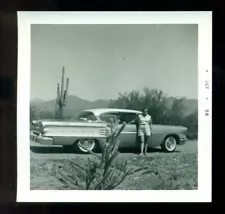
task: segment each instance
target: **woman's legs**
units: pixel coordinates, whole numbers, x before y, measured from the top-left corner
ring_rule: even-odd
[[[147,154],[148,144],[149,139],[150,135],[150,127],[147,125],[146,124],[144,131],[144,136],[145,134],[144,138],[145,136],[144,143],[144,153]]]
[[[139,138],[140,136],[141,146],[141,153],[139,154],[143,155],[144,151],[145,140],[144,135],[140,135]]]
[[[140,140],[141,146],[141,151],[140,155],[143,155],[144,151],[144,145],[145,141],[144,134],[144,127],[143,126],[139,126],[138,129],[138,135]]]
[[[147,135],[145,135],[144,144],[144,153],[147,154],[148,144],[149,136]]]

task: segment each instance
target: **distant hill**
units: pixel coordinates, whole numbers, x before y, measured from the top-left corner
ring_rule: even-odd
[[[103,108],[108,107],[110,101],[108,100],[104,100],[88,101],[77,96],[71,95],[67,97],[67,103],[64,110],[64,115],[67,116],[75,116],[81,111],[85,109],[99,108]],[[39,99],[33,99],[35,100],[31,100],[31,105],[33,105],[39,110],[43,110],[53,112],[55,111],[55,106],[56,100],[42,101]]]
[[[104,100],[100,99],[95,101],[89,101],[73,95],[69,95],[67,98],[67,104],[64,111],[65,116],[75,116],[81,111],[86,109],[99,108],[105,108],[109,106],[110,100]],[[35,106],[38,110],[43,110],[53,112],[55,111],[55,106],[56,100],[54,100],[44,101],[38,98],[34,98],[36,99],[31,100],[31,105]],[[188,99],[184,101],[185,110],[185,114],[188,115],[194,112],[198,109],[198,101],[195,99]]]

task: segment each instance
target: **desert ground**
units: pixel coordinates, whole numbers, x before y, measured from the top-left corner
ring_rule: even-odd
[[[178,146],[174,153],[163,153],[159,147],[148,151],[148,155],[143,157],[135,154],[140,151],[130,151],[132,150],[121,151],[116,160],[119,164],[127,160],[130,166],[145,166],[150,170],[157,171],[160,176],[153,174],[138,174],[127,177],[119,186],[117,189],[130,190],[158,190],[162,189],[171,190],[190,190],[197,189],[198,172],[197,151],[197,140],[187,141],[185,145]],[[67,172],[68,176],[70,174],[70,168],[68,166],[72,161],[79,165],[85,164],[87,160],[93,158],[93,154],[77,154],[71,151],[67,151],[59,146],[44,146],[31,142],[30,147],[30,188],[33,190],[48,190],[77,189],[74,186],[66,185],[58,179],[56,174],[55,169]],[[75,172],[71,172],[73,176]]]

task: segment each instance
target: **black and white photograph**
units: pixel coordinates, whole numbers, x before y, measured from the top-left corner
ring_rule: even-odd
[[[211,93],[209,89],[211,78],[211,12],[204,12],[172,14],[166,12],[157,14],[145,13],[146,18],[138,13],[111,14],[107,13],[79,13],[61,14],[47,12],[38,14],[20,12],[19,17],[19,40],[18,95],[18,150],[18,197],[20,201],[55,201],[81,201],[94,201],[98,200],[115,201],[130,200],[121,196],[129,193],[131,202],[139,195],[138,201],[173,201],[210,200],[211,147],[210,130]],[[173,199],[163,199],[162,195],[175,194]],[[29,16],[30,20],[24,21]]]

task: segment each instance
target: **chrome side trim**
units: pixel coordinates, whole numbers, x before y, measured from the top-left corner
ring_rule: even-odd
[[[130,131],[132,132],[127,131],[125,132],[122,131],[121,133],[127,134],[131,134],[135,133],[136,134],[138,132],[132,131],[134,132]]]

